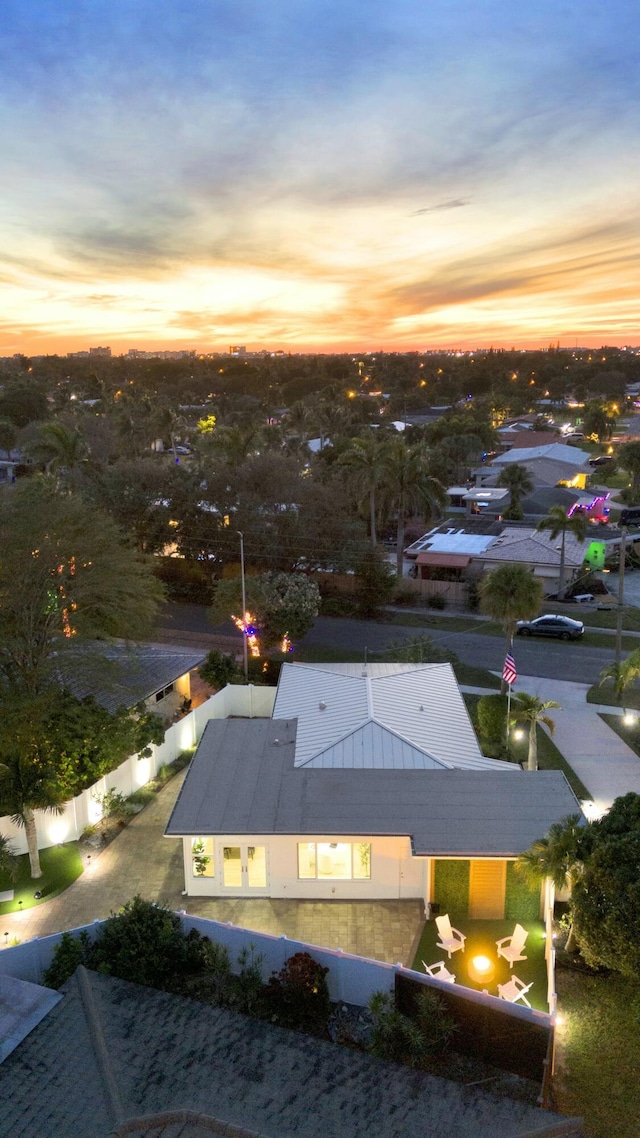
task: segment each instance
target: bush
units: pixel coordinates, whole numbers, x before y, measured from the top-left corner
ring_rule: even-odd
[[[51,965],[43,974],[43,985],[57,990],[71,977],[80,964],[89,966],[91,943],[86,931],[82,931],[78,937],[74,937],[68,932],[63,932],[61,941],[56,947]]]
[[[201,677],[206,683],[217,690],[224,688],[228,684],[241,681],[242,673],[233,656],[222,653],[214,649],[210,651],[198,670]]]
[[[443,611],[446,607],[446,597],[442,594],[438,593],[432,595],[427,598],[427,605],[430,609]]]
[[[354,617],[356,613],[356,603],[353,597],[347,595],[331,594],[333,595],[322,596],[320,604],[320,615],[341,618],[347,618]]]
[[[90,953],[90,966],[97,970],[135,983],[162,988],[169,986],[173,975],[184,971],[186,954],[179,918],[163,906],[144,900],[138,895],[105,923]]]
[[[368,547],[361,555],[358,571],[355,576],[355,586],[354,599],[358,617],[365,619],[372,619],[378,616],[382,607],[389,603],[396,587],[396,577],[387,561],[383,557],[379,550]]]
[[[502,753],[506,748],[507,707],[508,703],[507,696],[500,694],[481,697],[478,701],[476,710],[479,731],[482,744],[497,754]]]
[[[422,1068],[430,1057],[445,1050],[448,1046],[457,1026],[448,1014],[441,998],[437,993],[425,988],[418,993],[415,1003],[415,1014],[409,1017],[397,1010],[393,996],[383,992],[374,993],[369,1004],[374,1023],[368,1049],[377,1057],[392,1062],[402,1063],[414,1068]]]
[[[325,1034],[330,1012],[330,999],[326,979],[329,970],[318,963],[309,953],[301,952],[290,957],[280,972],[271,976],[266,993],[272,1020],[282,1026]]]

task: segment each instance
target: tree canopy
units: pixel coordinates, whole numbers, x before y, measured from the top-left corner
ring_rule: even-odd
[[[146,563],[129,548],[113,521],[99,510],[90,510],[77,494],[60,495],[48,484],[35,480],[17,487],[15,492],[0,497],[0,695],[18,691],[33,696],[52,684],[59,686],[56,674],[56,654],[87,641],[116,637],[141,640],[151,632],[163,589]]]
[[[246,577],[246,603],[262,649],[267,649],[281,643],[285,637],[294,642],[302,638],[311,627],[319,611],[320,597],[318,585],[313,579],[301,573],[270,573]],[[242,595],[240,578],[217,582],[211,616],[214,622],[232,617],[242,621]]]

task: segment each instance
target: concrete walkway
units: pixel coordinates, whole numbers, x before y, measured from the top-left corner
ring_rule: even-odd
[[[421,901],[333,902],[231,898],[213,899],[184,897],[182,841],[163,837],[163,831],[185,775],[181,771],[105,850],[94,856],[85,872],[60,896],[24,912],[0,917],[0,946],[17,936],[22,941],[81,926],[109,916],[138,893],[148,899],[166,903],[174,910],[185,909],[191,914],[233,923],[260,932],[266,932],[394,963],[411,964],[424,918]]]
[[[632,791],[640,794],[640,759],[600,717],[599,713],[620,714],[621,708],[588,704],[585,698],[590,685],[533,677],[519,676],[514,691],[524,691],[545,701],[554,700],[560,704],[561,709],[548,712],[555,723],[554,742],[574,771],[589,790],[594,803],[594,812],[599,815],[608,809],[615,798]]]

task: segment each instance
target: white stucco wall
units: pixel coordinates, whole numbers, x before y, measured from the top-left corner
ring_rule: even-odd
[[[162,765],[172,763],[182,751],[189,750],[199,742],[207,722],[211,719],[231,716],[270,717],[275,699],[276,687],[234,685],[226,687],[167,729],[164,742],[158,746],[151,745],[151,758],[139,759],[137,755],[131,756],[117,768],[74,799],[66,803],[62,816],[40,811],[35,812],[39,848],[46,848],[64,842],[78,839],[85,827],[100,820],[102,811],[97,799],[113,788],[127,797],[153,778]],[[20,854],[27,852],[25,831],[6,816],[0,818],[0,833],[10,840],[15,851]]]
[[[255,835],[248,836],[226,835],[214,838],[214,874],[210,877],[194,877],[192,870],[191,837],[183,839],[185,886],[188,896],[268,896],[273,898],[326,899],[340,900],[425,899],[428,882],[428,859],[411,856],[409,837],[370,837],[347,835]],[[297,845],[299,841],[371,843],[371,878],[366,880],[320,880],[298,879]],[[267,885],[265,889],[225,888],[222,882],[222,848],[226,846],[265,846],[267,850]],[[180,840],[167,837],[167,841]]]

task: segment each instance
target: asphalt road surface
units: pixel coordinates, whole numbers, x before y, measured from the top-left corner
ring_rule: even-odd
[[[595,684],[604,665],[613,661],[613,636],[610,648],[593,648],[574,642],[518,638],[515,642],[514,653],[518,674]],[[376,622],[320,617],[304,640],[304,644],[320,644],[349,650],[378,652],[399,639],[416,637],[427,631],[416,627],[392,625]],[[225,651],[241,651],[241,636],[231,623],[213,627],[209,622],[206,606],[167,604],[163,608],[159,623],[159,636],[179,642],[197,644],[205,648],[216,647]],[[467,632],[451,632],[429,629],[428,633],[435,641],[455,652],[463,662],[501,672],[504,660],[505,646],[503,638]]]

